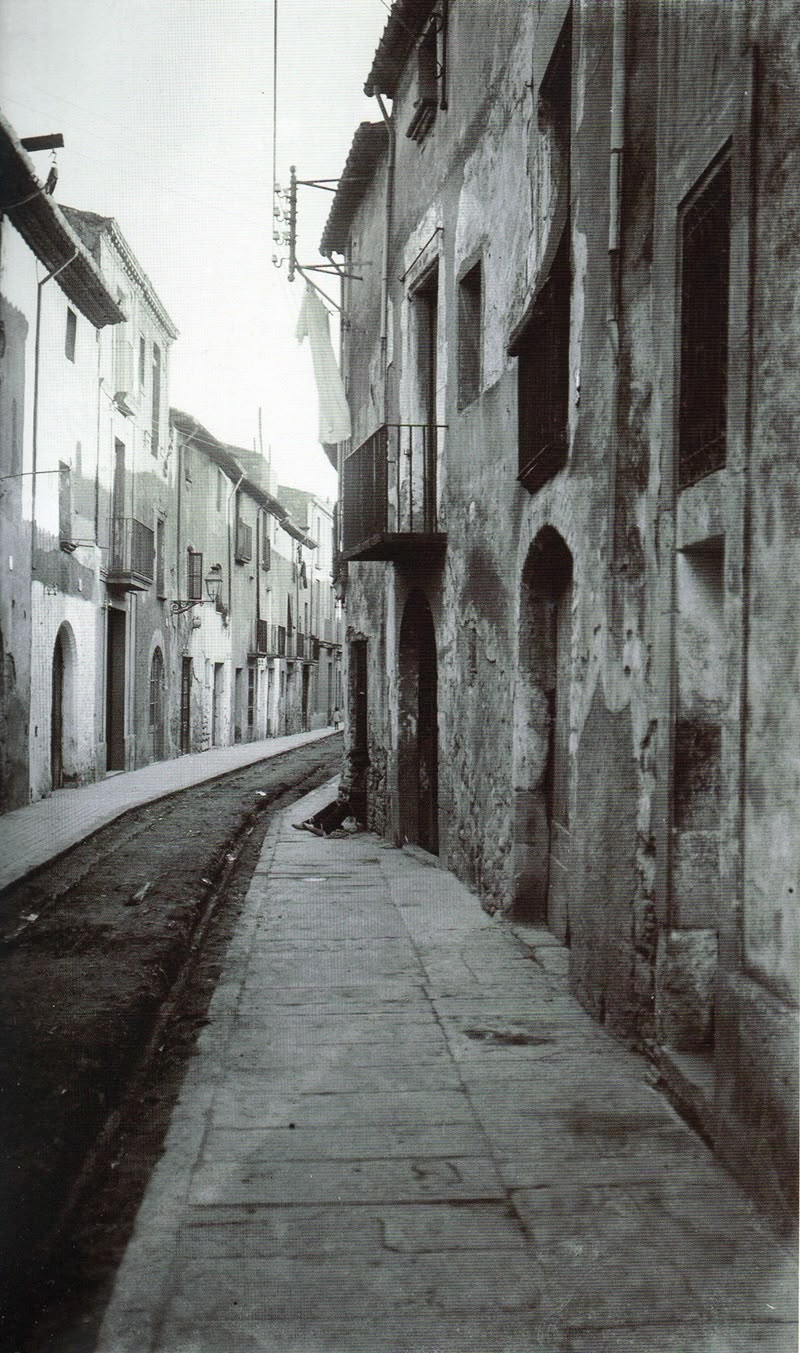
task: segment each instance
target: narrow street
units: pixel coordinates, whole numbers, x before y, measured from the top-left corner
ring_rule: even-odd
[[[158,1155],[194,1037],[202,1024],[272,815],[338,769],[342,740],[329,736],[127,812],[60,857],[0,894],[0,1066],[3,1157],[0,1169],[0,1348],[65,1350],[93,1348],[94,1330],[150,1171]],[[25,809],[35,824],[56,804],[48,846],[69,833],[69,820],[102,819],[102,784]],[[114,779],[105,786],[107,802],[158,792],[148,773]],[[205,774],[249,753],[241,748],[207,753]],[[172,763],[161,768],[161,792],[193,768]]]
[[[292,830],[292,823],[323,805],[327,787],[272,823],[220,978],[100,1331],[97,1353],[529,1353],[788,1353],[796,1348],[794,1255],[663,1096],[643,1059],[602,1030],[567,992],[565,952],[549,932],[493,920],[452,875],[367,833],[332,841]]]

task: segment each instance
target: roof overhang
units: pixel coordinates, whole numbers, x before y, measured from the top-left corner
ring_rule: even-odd
[[[350,225],[379,164],[385,155],[388,144],[388,133],[385,123],[381,122],[362,122],[356,130],[343,172],[340,178],[320,243],[320,253],[327,258],[334,252],[346,254]]]
[[[383,94],[394,99],[399,80],[407,60],[426,24],[435,9],[436,0],[394,0],[364,88],[365,95]]]
[[[109,290],[96,263],[59,208],[45,192],[36,175],[34,166],[8,122],[0,116],[0,214],[6,216],[50,274],[57,274],[56,280],[67,297],[95,328],[122,322],[126,317]]]

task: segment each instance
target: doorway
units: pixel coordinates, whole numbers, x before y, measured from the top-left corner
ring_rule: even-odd
[[[149,691],[149,726],[151,738],[151,752],[153,760],[161,760],[164,756],[164,671],[163,656],[160,647],[155,647],[151,661]]]
[[[180,748],[182,753],[189,753],[191,746],[191,705],[192,657],[182,657],[181,680],[180,729]]]
[[[125,769],[125,677],[126,655],[126,613],[111,607],[107,613],[106,698],[106,771],[120,771]]]
[[[224,663],[214,663],[212,717],[212,745],[217,746],[222,745],[223,725]]]
[[[439,850],[438,815],[438,686],[436,640],[432,615],[427,600],[421,591],[415,589],[407,599],[400,631],[399,656],[399,788],[401,837],[434,854]]]
[[[516,713],[514,794],[515,798],[514,846],[515,856],[514,902],[517,913],[546,923],[564,944],[570,944],[569,887],[571,834],[570,827],[570,770],[569,751],[573,574],[572,556],[562,537],[549,526],[536,536],[523,571],[520,623],[520,650]]]
[[[309,727],[309,702],[311,667],[305,662],[302,669],[302,730],[307,731]]]
[[[240,743],[242,740],[243,718],[243,667],[235,668],[234,681],[234,743]]]
[[[51,771],[51,789],[56,790],[63,786],[64,763],[63,749],[64,727],[64,693],[65,659],[61,632],[56,637],[53,653],[52,666],[51,735],[50,751]]]

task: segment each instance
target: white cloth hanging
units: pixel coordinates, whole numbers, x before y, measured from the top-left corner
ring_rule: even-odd
[[[324,446],[348,440],[351,434],[351,418],[344,387],[331,342],[328,313],[315,289],[307,284],[296,328],[296,336],[298,343],[309,337],[319,408],[319,440]]]

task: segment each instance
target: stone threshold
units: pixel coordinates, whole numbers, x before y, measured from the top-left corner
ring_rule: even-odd
[[[653,1079],[685,1119],[710,1146],[715,1138],[715,1074],[713,1049],[700,1052],[686,1052],[645,1039],[643,1050],[653,1069]]]

